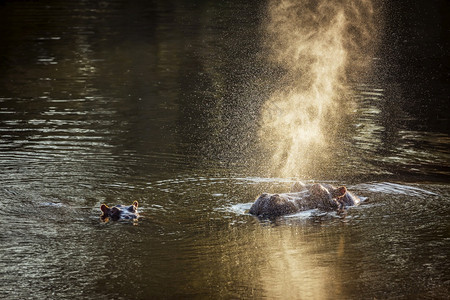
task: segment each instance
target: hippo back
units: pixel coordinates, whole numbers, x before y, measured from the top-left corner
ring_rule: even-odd
[[[298,210],[294,203],[291,200],[290,202],[288,197],[284,195],[276,194],[268,194],[264,193],[258,197],[258,198],[253,204],[248,213],[266,218],[276,217],[296,212]]]
[[[250,208],[249,213],[258,216],[265,217],[275,217],[311,209],[318,209],[326,211],[341,210],[346,207],[360,204],[360,199],[351,193],[343,186],[337,188],[329,184],[309,184],[295,183],[289,193],[277,194],[269,194],[265,193],[260,195]]]

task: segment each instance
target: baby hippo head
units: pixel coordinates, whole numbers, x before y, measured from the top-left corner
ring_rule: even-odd
[[[134,201],[132,205],[128,206],[121,205],[117,205],[113,207],[108,207],[107,205],[103,204],[102,204],[100,208],[102,212],[101,218],[104,220],[108,218],[109,218],[115,221],[117,220],[124,219],[137,219],[139,216],[138,211],[137,213],[138,202]]]

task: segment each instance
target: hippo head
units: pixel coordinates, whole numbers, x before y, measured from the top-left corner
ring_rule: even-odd
[[[138,203],[137,201],[134,201],[132,205],[128,206],[121,205],[117,205],[113,207],[108,207],[107,205],[103,204],[102,204],[100,208],[102,212],[101,218],[105,220],[105,219],[109,218],[113,220],[126,219],[136,219],[140,216],[139,215],[137,211]]]
[[[313,184],[309,190],[310,194],[309,198],[312,202],[316,203],[317,207],[326,210],[342,209],[343,205],[341,199],[346,195],[347,191],[346,187],[342,186],[337,188],[320,184]]]

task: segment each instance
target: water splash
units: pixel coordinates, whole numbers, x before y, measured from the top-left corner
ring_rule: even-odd
[[[268,6],[268,20],[266,26],[267,37],[266,41],[270,53],[269,60],[284,68],[285,74],[279,87],[263,105],[262,110],[260,137],[271,156],[270,167],[276,170],[275,175],[284,177],[303,176],[323,165],[333,157],[333,149],[340,144],[336,134],[345,115],[353,110],[349,95],[348,83],[354,72],[368,66],[373,46],[376,42],[373,18],[374,13],[371,1],[363,0],[340,1],[286,0],[272,0]]]

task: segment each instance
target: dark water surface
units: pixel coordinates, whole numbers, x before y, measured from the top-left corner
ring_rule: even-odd
[[[342,216],[311,211],[271,221],[261,221],[245,213],[259,192],[285,192],[296,179],[273,177],[258,146],[258,118],[261,106],[274,87],[279,70],[268,67],[261,43],[265,3],[251,4],[237,1],[0,1],[0,299],[35,299],[262,298],[327,299],[394,298],[448,299],[450,290],[450,164],[447,3],[440,0],[410,7],[408,0],[385,6],[384,37],[371,74],[352,84],[357,114],[343,127],[342,144],[328,169],[302,179],[340,184],[368,199]],[[100,222],[100,204],[129,204],[138,199],[142,216],[137,222]]]

